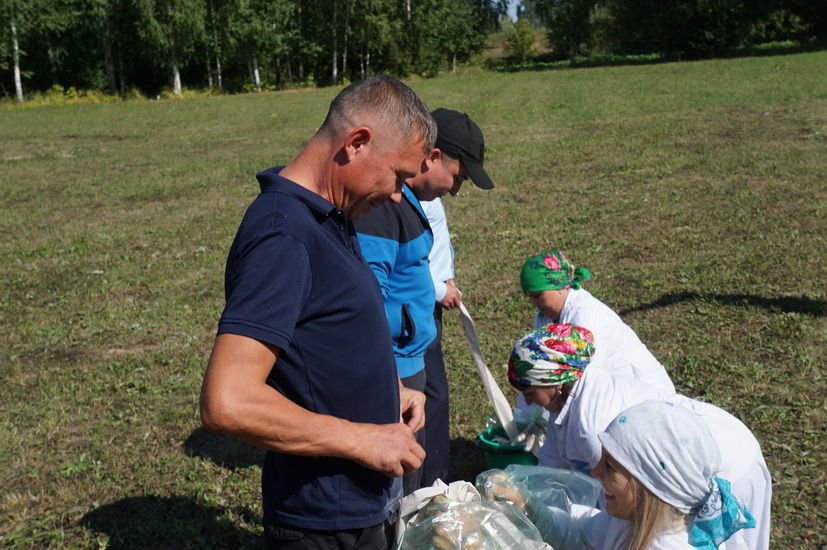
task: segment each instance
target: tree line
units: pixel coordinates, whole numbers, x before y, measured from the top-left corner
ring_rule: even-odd
[[[46,90],[55,85],[98,90],[124,95],[137,92],[153,95],[166,87],[178,95],[184,86],[229,91],[283,87],[291,85],[342,84],[379,71],[398,75],[431,74],[466,61],[484,48],[486,36],[497,28],[508,7],[505,0],[4,0],[0,4],[0,94],[14,95],[21,101],[27,91]]]
[[[379,71],[400,76],[412,74],[430,75],[465,62],[484,49],[487,35],[496,30],[506,13],[509,0],[0,0],[0,95],[13,95],[22,101],[26,92],[47,90],[55,86],[100,91],[126,96],[136,93],[153,96],[165,89],[177,95],[186,87],[230,92],[345,83]],[[532,46],[531,26],[546,28],[553,57],[574,62],[576,56],[597,53],[622,54],[657,54],[669,60],[724,55],[741,46],[786,39],[823,46],[827,43],[827,1],[799,0],[520,0],[517,25],[509,28],[508,45],[515,57],[524,61]]]
[[[595,52],[626,55],[633,54],[657,54],[668,59],[684,59],[725,55],[740,47],[776,41],[791,41],[823,47],[827,42],[827,0],[522,0],[517,15],[525,23],[546,28],[550,45],[556,57],[574,62],[576,56]]]

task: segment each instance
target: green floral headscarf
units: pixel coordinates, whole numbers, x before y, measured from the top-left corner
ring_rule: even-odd
[[[537,253],[529,257],[524,264],[520,276],[521,287],[523,292],[533,292],[569,288],[580,289],[583,281],[591,279],[591,274],[587,268],[576,268],[566,256],[560,250],[550,250]]]

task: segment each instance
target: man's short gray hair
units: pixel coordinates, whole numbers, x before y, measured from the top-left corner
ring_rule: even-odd
[[[337,135],[351,127],[365,125],[371,120],[378,120],[391,134],[396,135],[401,143],[424,142],[424,148],[430,151],[434,146],[437,134],[437,126],[428,109],[411,88],[398,80],[386,75],[375,75],[347,86],[332,101],[326,118],[319,131],[331,135]]]

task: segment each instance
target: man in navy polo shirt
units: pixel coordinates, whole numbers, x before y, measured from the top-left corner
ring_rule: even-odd
[[[424,424],[424,394],[401,387],[397,374],[380,289],[362,255],[351,221],[387,201],[400,202],[403,182],[418,172],[420,162],[433,146],[437,129],[426,107],[405,84],[382,75],[347,86],[332,102],[326,120],[311,140],[287,166],[258,173],[261,193],[248,208],[229,253],[225,275],[226,304],[201,392],[201,422],[210,430],[230,435],[268,450],[262,475],[265,540],[269,548],[387,548],[393,540],[392,519],[401,490],[399,476],[419,468],[425,454],[413,436]]]

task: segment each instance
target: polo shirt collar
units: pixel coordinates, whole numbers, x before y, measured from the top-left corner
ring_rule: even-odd
[[[347,225],[346,213],[342,209],[315,193],[289,179],[278,175],[284,166],[277,166],[260,172],[255,175],[260,185],[261,193],[268,193],[277,192],[292,196],[303,203],[320,218],[330,218],[339,225]]]

